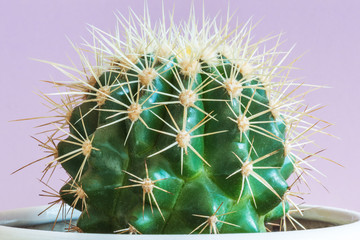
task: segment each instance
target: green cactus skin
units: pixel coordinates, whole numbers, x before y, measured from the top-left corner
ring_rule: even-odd
[[[222,99],[226,101],[204,101],[199,100],[195,103],[202,111],[190,107],[185,107],[180,103],[167,105],[167,112],[165,104],[139,114],[147,126],[140,121],[134,122],[125,146],[125,139],[132,123],[130,119],[106,126],[117,120],[113,118],[105,119],[114,114],[106,111],[91,111],[95,105],[84,103],[74,110],[70,122],[72,135],[58,145],[59,157],[82,147],[71,143],[84,138],[91,139],[92,150],[85,163],[81,178],[77,175],[80,167],[84,162],[84,154],[63,162],[62,166],[71,176],[86,193],[87,212],[83,211],[77,226],[85,232],[112,232],[130,224],[143,233],[175,233],[186,234],[190,232],[205,220],[192,215],[197,214],[209,216],[222,204],[217,214],[233,213],[221,216],[219,220],[228,222],[238,226],[220,224],[216,227],[223,233],[248,232],[264,232],[264,216],[281,203],[281,199],[277,196],[259,180],[259,175],[281,197],[288,187],[281,170],[285,160],[283,142],[285,132],[282,121],[275,121],[270,111],[257,117],[257,121],[273,121],[257,125],[269,132],[274,139],[249,130],[245,132],[240,142],[240,131],[235,123],[228,118],[234,118],[233,113],[239,114],[239,100],[234,98],[230,104],[227,90],[217,82],[213,81],[197,94],[210,90],[203,99]],[[153,106],[153,103],[171,101],[171,97],[162,95],[157,92],[176,94],[159,76],[152,81],[154,91],[137,91],[141,86],[137,79],[127,79],[116,69],[102,74],[98,79],[111,86],[111,97],[122,103],[130,105],[125,93],[139,93],[139,103],[145,102],[143,109]],[[160,63],[153,65],[157,72],[162,72],[162,77],[179,88],[175,79],[174,73],[179,74],[178,78],[185,87],[192,81],[192,90],[209,80],[209,76],[220,81],[233,70],[230,62],[206,69],[209,73],[195,74],[196,81],[174,69],[173,59],[169,59],[169,63],[164,66]],[[256,90],[264,86],[255,79],[245,85],[248,86],[243,92],[241,114],[249,105],[248,112],[253,115],[267,110],[268,99]],[[173,136],[162,134],[162,132],[174,132],[170,126],[181,129],[186,108],[186,131],[190,131],[205,118],[208,122],[191,132],[191,136],[220,132],[216,134],[191,139],[187,154],[183,151],[183,171],[181,175],[181,149]],[[146,177],[144,161],[147,161],[148,175],[152,181],[164,179],[155,183],[152,193],[153,214],[146,193],[145,210],[143,214],[143,192],[142,187],[115,189],[122,186],[130,186],[138,183],[131,183],[129,179],[139,180],[126,172],[130,173],[142,179]],[[241,168],[242,164],[235,155],[249,162],[266,157],[254,165],[255,176],[251,174],[247,178],[251,187],[251,191],[241,172],[228,178],[233,172]],[[175,146],[152,157],[147,157],[176,142]],[[103,104],[100,109],[113,109],[113,102]],[[67,196],[63,198],[70,206],[75,201]],[[203,112],[212,113],[216,120],[207,117]],[[196,151],[207,161],[211,168],[194,152]],[[117,106],[117,110],[127,111],[126,106]],[[244,81],[243,75],[238,74],[237,81]],[[237,202],[244,182],[242,197]],[[67,183],[61,192],[72,186]],[[155,208],[155,199],[162,212]],[[163,192],[158,187],[172,193]],[[255,170],[258,167],[270,168]],[[134,80],[135,84],[126,84]],[[115,84],[124,84],[120,88]],[[151,130],[158,128],[161,132]],[[154,59],[149,53],[148,58]],[[139,60],[145,62],[142,56]],[[139,64],[139,69],[145,69]],[[165,124],[162,119],[170,125]]]
[[[95,43],[92,48],[99,62],[93,67],[78,50],[87,70],[82,74],[83,80],[71,75],[67,69],[57,64],[53,64],[74,81],[64,86],[69,90],[65,94],[78,96],[70,101],[74,106],[65,117],[69,132],[64,125],[58,127],[57,132],[65,133],[67,137],[58,143],[54,162],[61,164],[71,178],[59,191],[62,201],[82,212],[76,228],[89,233],[173,234],[265,232],[267,222],[286,217],[291,202],[287,199],[290,187],[286,181],[294,172],[299,176],[307,171],[300,167],[301,161],[291,151],[305,133],[317,129],[315,125],[308,124],[300,131],[296,131],[294,126],[303,126],[303,116],[309,116],[311,109],[301,111],[299,100],[286,92],[289,87],[297,86],[276,72],[280,66],[275,64],[274,56],[282,55],[275,49],[259,55],[257,44],[252,45],[246,39],[249,32],[245,29],[235,33],[234,40],[225,40],[227,34],[220,31],[212,39],[210,33],[215,24],[207,23],[194,35],[189,35],[196,24],[195,16],[184,27],[184,36],[175,28],[154,34],[146,23],[149,16],[145,16],[144,24],[140,23],[140,27],[147,30],[145,36],[134,41],[141,46],[125,45],[126,51],[117,46],[122,44],[119,36],[113,37],[111,42],[101,30],[93,28]],[[129,27],[125,31],[129,39],[136,36]]]

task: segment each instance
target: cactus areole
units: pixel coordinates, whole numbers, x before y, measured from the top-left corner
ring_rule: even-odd
[[[165,19],[153,26],[147,11],[142,18],[131,13],[129,18],[118,16],[118,29],[113,35],[91,26],[93,40],[85,43],[88,49],[84,51],[74,46],[82,61],[82,67],[76,68],[54,63],[50,63],[66,75],[65,81],[51,82],[61,91],[51,94],[61,98],[61,102],[55,104],[49,93],[43,98],[53,104],[56,111],[65,113],[56,121],[52,122],[55,128],[41,145],[48,150],[52,150],[54,159],[47,163],[45,173],[59,165],[68,173],[69,179],[57,193],[59,203],[64,203],[83,212],[76,224],[70,222],[70,230],[93,233],[166,234],[266,232],[266,224],[280,219],[280,228],[286,230],[286,218],[292,219],[288,206],[293,205],[291,187],[312,174],[307,171],[311,167],[307,161],[310,156],[318,156],[304,150],[305,144],[313,142],[308,138],[316,132],[323,132],[319,126],[322,122],[311,115],[317,108],[307,106],[302,99],[310,90],[300,91],[307,86],[295,82],[288,77],[292,65],[283,66],[284,61],[290,52],[278,51],[279,35],[254,43],[250,35],[252,28],[251,22],[231,29],[229,23],[221,26],[214,20],[203,17],[199,24],[193,9],[188,22],[167,25]],[[264,47],[265,40],[276,45],[269,48]]]

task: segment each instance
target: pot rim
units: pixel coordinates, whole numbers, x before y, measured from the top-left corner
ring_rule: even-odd
[[[37,215],[49,206],[40,206],[16,209],[0,212],[0,236],[5,236],[9,239],[26,240],[30,239],[43,240],[51,238],[53,240],[61,239],[64,240],[68,239],[75,240],[116,240],[130,240],[135,238],[141,240],[148,240],[152,239],[163,240],[167,239],[176,240],[185,239],[194,240],[207,239],[211,240],[226,239],[228,240],[235,239],[239,240],[244,239],[251,240],[276,239],[278,240],[291,238],[292,240],[303,239],[314,239],[315,236],[321,236],[317,239],[360,239],[360,213],[358,212],[339,208],[313,205],[302,205],[302,209],[306,209],[302,215],[298,213],[293,215],[295,218],[327,222],[337,225],[330,227],[305,230],[282,232],[254,233],[223,234],[215,235],[204,234],[198,235],[177,235],[173,234],[149,235],[136,235],[138,236],[110,234],[77,233],[27,229],[23,227],[54,222],[60,206],[54,206],[39,216]],[[80,215],[80,211],[74,211],[73,220],[76,220]]]

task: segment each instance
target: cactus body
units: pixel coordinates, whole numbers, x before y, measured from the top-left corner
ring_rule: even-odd
[[[141,31],[135,32],[132,22],[124,22],[131,25],[124,30],[127,43],[118,35],[112,37],[93,27],[94,45],[89,46],[98,59],[94,67],[81,55],[85,68],[80,77],[70,74],[70,69],[54,64],[73,80],[65,85],[75,107],[67,114],[68,132],[63,124],[56,129],[67,136],[58,143],[55,162],[62,165],[71,178],[59,191],[62,201],[83,212],[77,223],[77,228],[85,232],[163,234],[266,232],[265,223],[288,215],[288,201],[286,197],[289,190],[287,180],[293,172],[301,175],[301,162],[291,151],[300,144],[294,140],[315,129],[311,124],[304,125],[303,118],[311,113],[307,110],[298,110],[304,105],[287,89],[296,86],[285,77],[287,73],[274,61],[282,54],[274,49],[260,53],[257,45],[249,42],[247,26],[235,32],[232,39],[227,37],[230,32],[218,29],[213,23],[203,22],[204,26],[198,31],[195,18],[183,25],[183,32],[176,28],[165,29],[165,23],[152,32],[146,13],[143,21],[139,23]],[[295,126],[304,126],[301,131],[295,130]]]

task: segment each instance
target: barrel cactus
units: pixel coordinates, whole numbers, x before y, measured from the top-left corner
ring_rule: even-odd
[[[319,124],[325,123],[312,115],[319,107],[310,107],[303,102],[303,97],[314,88],[298,93],[306,84],[298,84],[288,77],[292,62],[286,66],[282,65],[290,51],[279,51],[280,35],[252,43],[251,34],[252,26],[250,22],[231,30],[229,24],[230,16],[222,27],[214,20],[205,17],[199,26],[192,9],[190,20],[176,26],[170,18],[171,23],[168,27],[165,20],[152,26],[147,11],[142,18],[131,12],[129,19],[118,15],[118,27],[114,35],[90,26],[93,41],[84,43],[87,51],[74,46],[82,61],[82,68],[77,68],[55,63],[50,63],[66,75],[66,81],[52,82],[56,87],[66,89],[52,94],[44,94],[43,98],[51,104],[51,110],[57,112],[57,119],[51,122],[54,127],[45,141],[39,140],[41,146],[52,153],[44,171],[48,172],[60,165],[68,173],[69,178],[58,192],[59,200],[55,203],[64,203],[83,212],[75,225],[71,221],[68,229],[84,232],[146,234],[232,233],[249,232],[265,232],[267,223],[280,219],[282,223],[281,228],[286,228],[284,218],[289,218],[291,223],[297,222],[290,215],[290,205],[296,205],[290,198],[292,185],[306,181],[306,176],[315,178],[310,171],[312,167],[307,160],[319,153],[311,153],[304,149],[305,144],[312,143],[310,137],[315,133],[324,132]],[[267,41],[276,43],[274,47],[267,49],[262,44]],[[95,56],[95,63],[89,60],[89,52]],[[52,98],[61,98],[60,103],[56,103]]]

